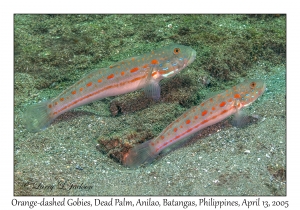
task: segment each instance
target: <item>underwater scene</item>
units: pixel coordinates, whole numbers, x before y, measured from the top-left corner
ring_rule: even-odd
[[[121,14],[56,14],[14,14],[14,196],[130,196],[173,196],[178,195],[203,196],[207,195],[262,196],[286,196],[286,14],[280,14]]]

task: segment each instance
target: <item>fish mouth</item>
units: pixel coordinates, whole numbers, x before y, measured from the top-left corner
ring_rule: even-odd
[[[195,60],[196,56],[196,51],[194,50],[192,50],[192,52],[190,56],[190,58],[187,63],[188,66],[190,64]]]

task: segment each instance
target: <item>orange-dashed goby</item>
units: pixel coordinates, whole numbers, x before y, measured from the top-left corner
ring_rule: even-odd
[[[156,100],[160,98],[160,90],[159,81],[164,78],[172,77],[178,73],[188,65],[194,61],[197,52],[190,47],[176,44],[173,44],[166,47],[155,50],[146,54],[124,60],[116,63],[106,68],[99,69],[88,74],[80,80],[53,99],[30,106],[24,113],[24,124],[29,131],[35,132],[45,128],[56,118],[63,113],[75,108],[106,97],[119,95],[131,92],[139,89],[144,88],[146,94]]]
[[[261,95],[262,95],[266,87],[264,80],[251,80],[247,79],[247,80],[229,89],[206,100],[197,106],[193,107],[184,113],[177,119],[169,125],[155,138],[133,147],[128,153],[124,155],[123,162],[124,165],[132,168],[137,167],[142,164],[149,164],[165,149],[169,148],[176,143],[179,143],[191,135],[209,126],[221,121],[229,116],[238,112],[242,108],[249,105]]]

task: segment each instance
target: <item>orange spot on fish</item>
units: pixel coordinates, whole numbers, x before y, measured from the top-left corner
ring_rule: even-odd
[[[151,145],[154,146],[154,144],[155,143],[151,142]]]
[[[90,82],[85,85],[88,87],[92,85],[92,82]]]
[[[98,83],[101,83],[102,81],[102,79],[98,79]]]
[[[151,61],[151,64],[155,65],[158,64],[158,60],[154,59]]]
[[[213,102],[213,100],[214,99],[210,98],[210,102]]]
[[[133,73],[139,70],[139,68],[137,67],[134,68],[129,71],[132,73]]]
[[[82,87],[78,90],[80,90],[80,92],[82,92],[84,88]]]
[[[205,110],[202,112],[202,116],[205,116],[207,114],[207,110]]]
[[[201,103],[201,106],[204,106],[204,103]]]
[[[157,73],[158,72],[153,72],[152,75],[153,78]]]
[[[133,61],[136,59],[134,57],[130,59]]]
[[[50,108],[52,108],[52,105],[50,104],[47,106]]]
[[[229,97],[228,102],[232,102],[233,101],[231,97],[230,99]]]
[[[122,77],[125,73],[123,70],[121,73]]]
[[[173,130],[174,132],[178,132],[176,131],[179,129],[175,128]]]
[[[204,124],[208,122],[210,120],[208,119],[204,120],[200,123],[203,124]]]
[[[56,105],[59,103],[57,102],[53,103]]]
[[[71,92],[74,96],[76,94],[76,90],[75,90]]]
[[[148,64],[146,64],[141,68],[147,68],[148,66]]]
[[[224,101],[220,103],[220,107],[221,107],[225,106],[226,102]]]
[[[224,110],[220,113],[221,115],[227,112],[229,110],[224,109],[226,110]]]
[[[60,101],[64,101],[64,98],[60,98]]]
[[[114,74],[109,74],[111,75],[107,76],[107,79],[111,79],[114,78]]]
[[[235,93],[234,98],[240,98],[241,97],[240,94],[236,94]]]
[[[191,122],[188,118],[188,120],[186,120],[186,124],[189,124]]]
[[[215,107],[212,107],[212,110],[215,110]]]
[[[198,119],[198,116],[194,116],[194,119]]]
[[[110,67],[109,65],[109,68],[113,68],[112,64]]]
[[[162,141],[164,138],[164,136],[161,136]]]
[[[141,78],[145,78],[143,77],[139,77],[135,78],[128,82],[131,83],[132,83],[141,79]],[[124,81],[124,84],[129,83],[127,82],[125,83]],[[121,84],[122,84],[122,83],[121,82]]]

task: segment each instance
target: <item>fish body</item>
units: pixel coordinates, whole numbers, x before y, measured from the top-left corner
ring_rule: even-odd
[[[88,74],[73,85],[68,88],[56,97],[47,101],[36,104],[29,107],[24,114],[25,127],[30,131],[35,132],[45,128],[56,118],[63,113],[75,108],[92,102],[106,97],[119,95],[131,92],[139,89],[144,88],[146,94],[156,100],[158,100],[160,96],[160,90],[159,81],[165,78],[172,77],[178,73],[188,65],[194,61],[197,52],[190,47],[176,44],[173,44],[166,47],[135,57],[130,58],[116,63],[106,68],[99,69]]]
[[[241,110],[244,107],[249,105],[257,99],[261,95],[262,95],[266,87],[264,80],[247,80],[229,89],[206,100],[199,105],[191,108],[169,125],[155,138],[134,147],[124,156],[123,163],[126,166],[134,168],[142,164],[149,164],[165,149],[176,143],[182,141],[193,134],[209,126],[217,123]]]

